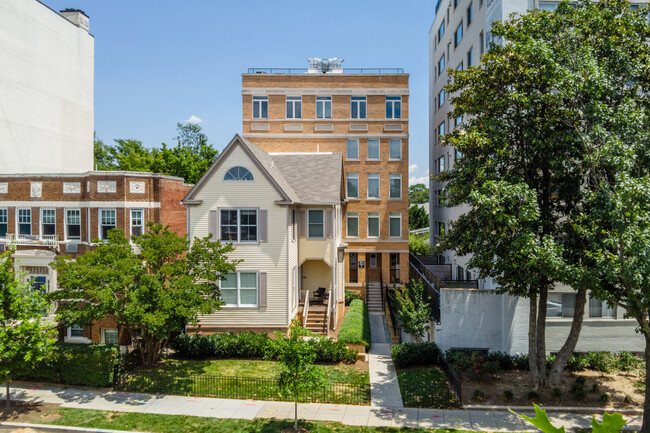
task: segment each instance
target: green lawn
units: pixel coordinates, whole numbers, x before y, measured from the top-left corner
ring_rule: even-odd
[[[401,393],[405,407],[435,408],[448,408],[456,406],[455,399],[449,388],[447,380],[443,372],[437,367],[418,367],[398,370],[397,372]]]
[[[244,359],[227,359],[196,361],[181,360],[168,358],[159,368],[145,370],[140,370],[128,375],[116,388],[124,391],[163,394],[188,395],[224,398],[268,400],[284,400],[278,389],[275,378],[280,369],[280,364],[275,361],[268,361]],[[323,402],[345,404],[370,404],[369,374],[348,365],[319,365],[315,367],[324,371],[328,380],[328,385],[309,390],[300,397],[299,401]]]
[[[293,420],[274,420],[264,419],[242,420],[206,418],[187,416],[132,413],[109,412],[94,410],[63,408],[56,408],[49,414],[48,419],[60,414],[60,417],[52,421],[33,420],[34,423],[131,431],[145,431],[155,433],[179,433],[183,432],[206,433],[217,431],[223,433],[269,433],[280,432],[285,428],[293,426]],[[311,433],[324,433],[333,432],[348,433],[377,432],[396,433],[403,430],[398,428],[349,426],[338,423],[311,421],[300,421],[300,427],[306,427]],[[414,433],[436,432],[437,433],[454,432],[455,430],[404,429]]]

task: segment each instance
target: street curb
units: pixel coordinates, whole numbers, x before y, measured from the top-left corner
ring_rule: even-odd
[[[575,407],[553,406],[546,406],[541,408],[548,412],[559,411],[573,413],[592,413],[601,414],[605,411],[610,412],[616,412],[622,414],[632,414],[630,415],[644,414],[643,409],[605,407],[607,408],[595,407]],[[517,411],[530,411],[534,412],[535,408],[532,406],[510,406],[488,405],[463,405],[463,409],[468,410],[502,411],[508,411],[511,409]]]
[[[7,422],[0,422],[0,431],[5,430],[10,430],[14,429],[27,428],[35,430],[39,432],[66,433],[92,432],[95,433],[146,433],[144,432],[130,432],[118,430],[100,429],[81,427],[77,427],[53,425],[35,424],[29,423]]]

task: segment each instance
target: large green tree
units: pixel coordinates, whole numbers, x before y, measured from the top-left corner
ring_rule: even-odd
[[[414,204],[409,207],[409,230],[413,230],[425,228],[429,227],[429,216],[424,208]]]
[[[43,359],[54,341],[54,327],[52,322],[46,320],[43,316],[49,306],[40,290],[32,290],[29,283],[24,281],[20,274],[16,273],[12,257],[13,251],[11,250],[0,255],[0,305],[1,311],[0,322],[0,379],[4,381],[6,386],[6,407],[10,408],[10,384],[11,380],[22,374],[29,372],[37,362]]]
[[[420,184],[409,185],[409,205],[428,203],[429,201],[429,190],[425,184],[419,183]]]
[[[463,115],[464,125],[445,137],[445,142],[454,146],[463,154],[451,170],[439,177],[449,182],[446,191],[446,203],[452,206],[467,204],[472,206],[448,231],[442,243],[443,248],[454,249],[461,255],[471,254],[470,267],[478,269],[482,278],[491,277],[498,283],[501,291],[530,299],[529,342],[531,382],[534,387],[557,383],[565,363],[575,348],[581,328],[587,290],[594,286],[594,276],[585,266],[584,250],[587,240],[573,220],[582,212],[589,193],[591,170],[600,163],[595,151],[609,134],[608,125],[625,128],[625,119],[630,115],[629,102],[647,90],[641,89],[648,76],[647,62],[643,70],[644,52],[648,50],[645,16],[640,12],[630,12],[626,1],[613,0],[596,3],[581,1],[575,7],[562,2],[555,12],[534,11],[493,26],[492,33],[498,42],[482,58],[482,66],[450,72],[452,82],[446,89],[453,94],[454,117]],[[570,284],[576,291],[576,307],[568,338],[562,347],[550,372],[546,368],[545,322],[548,293],[560,283]]]
[[[186,324],[196,322],[199,314],[208,314],[221,307],[218,282],[235,269],[236,261],[228,260],[227,253],[233,251],[232,243],[225,244],[206,238],[195,238],[190,246],[187,240],[159,224],[149,223],[147,233],[132,238],[132,244],[120,230],[110,230],[107,241],[99,242],[96,249],[74,259],[63,256],[59,257],[55,265],[61,290],[51,293],[51,299],[61,301],[57,313],[58,319],[65,324],[77,323],[85,325],[109,315],[114,316],[121,327],[135,340],[136,330],[140,329],[142,363],[146,365],[155,364],[170,338]],[[79,302],[64,302],[71,299]]]

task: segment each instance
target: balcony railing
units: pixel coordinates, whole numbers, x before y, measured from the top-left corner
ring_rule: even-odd
[[[28,246],[57,246],[59,242],[59,236],[55,234],[56,235],[32,235],[20,234],[16,235],[12,234],[8,234],[0,237],[0,242],[7,245]]]
[[[343,68],[343,73],[346,74],[404,74],[404,68]],[[300,74],[307,73],[308,69],[306,68],[248,68],[248,74]]]

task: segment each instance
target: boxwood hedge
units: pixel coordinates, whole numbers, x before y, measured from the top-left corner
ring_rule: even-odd
[[[338,341],[350,344],[363,344],[366,348],[370,348],[370,342],[371,338],[370,333],[370,324],[368,310],[366,305],[363,301],[356,299],[351,302],[350,307],[339,330]]]

